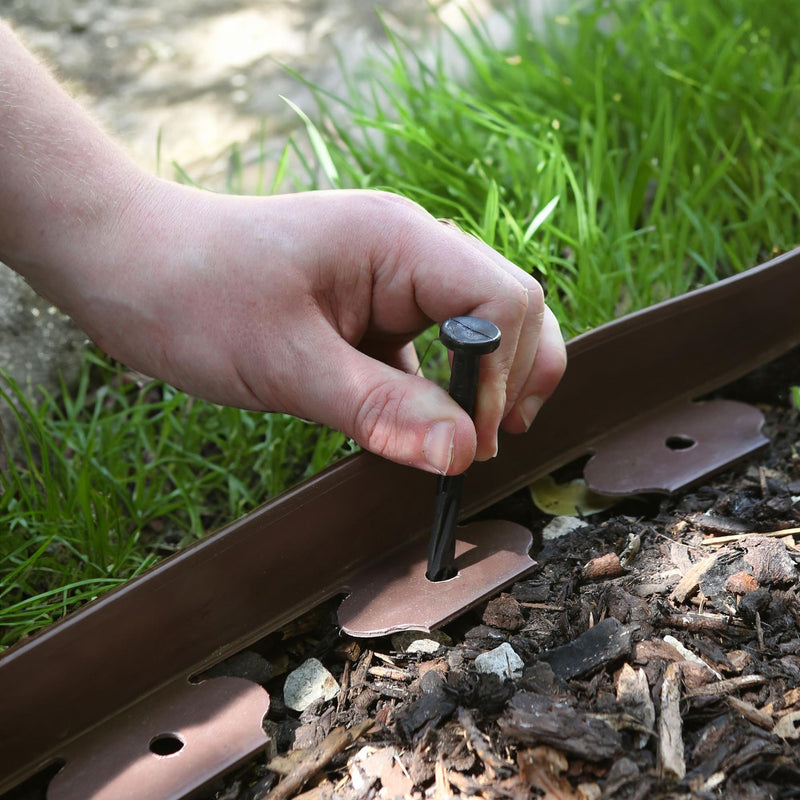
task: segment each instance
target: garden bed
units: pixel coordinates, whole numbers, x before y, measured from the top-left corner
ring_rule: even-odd
[[[253,649],[249,678],[256,663],[273,700],[265,726],[272,737],[268,752],[206,796],[217,798],[454,796],[580,798],[724,797],[733,800],[761,797],[788,798],[800,795],[800,769],[796,757],[800,727],[800,597],[798,585],[800,501],[799,412],[787,389],[797,375],[798,353],[794,353],[719,394],[758,402],[765,414],[770,448],[678,496],[629,498],[564,536],[543,539],[537,570],[504,593],[446,627],[438,649],[411,653],[408,644],[426,634],[363,641],[341,636],[334,622],[334,606],[325,607]],[[312,656],[329,668],[341,687],[334,698],[295,713],[282,702],[285,673]],[[525,666],[506,679],[476,670],[476,658],[507,643]],[[552,520],[518,493],[491,511],[524,522],[540,535]],[[240,655],[230,662],[230,675],[243,663]]]

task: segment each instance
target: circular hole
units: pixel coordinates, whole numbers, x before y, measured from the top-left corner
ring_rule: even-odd
[[[430,582],[437,583],[448,581],[459,576],[458,570],[453,566],[442,571],[441,575],[434,579],[426,572],[425,578]]]
[[[693,438],[685,435],[674,435],[669,437],[664,441],[667,447],[672,450],[685,450],[695,446],[696,442]]]
[[[149,746],[150,751],[156,755],[161,756],[168,756],[173,755],[178,752],[184,747],[184,743],[177,735],[170,733],[165,733],[157,736],[152,739]]]

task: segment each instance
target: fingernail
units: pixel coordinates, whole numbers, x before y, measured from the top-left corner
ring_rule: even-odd
[[[426,435],[423,447],[424,456],[429,465],[440,475],[445,475],[452,462],[453,456],[453,447],[456,425],[451,421],[440,421],[433,424],[429,429]]]
[[[530,396],[518,402],[518,410],[527,430],[529,428],[543,405],[543,400],[536,396]]]

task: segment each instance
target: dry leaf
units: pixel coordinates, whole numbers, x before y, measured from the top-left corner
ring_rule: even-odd
[[[557,516],[586,516],[600,512],[609,508],[619,501],[619,497],[611,497],[599,494],[590,490],[583,479],[577,479],[561,484],[556,483],[552,476],[548,475],[533,482],[529,487],[533,501],[538,508],[545,513]]]

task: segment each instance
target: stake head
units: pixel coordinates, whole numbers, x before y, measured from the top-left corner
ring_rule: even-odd
[[[468,316],[460,316],[447,319],[440,327],[440,339],[448,349],[481,356],[493,352],[498,348],[501,338],[500,329],[492,322],[483,318]]]

